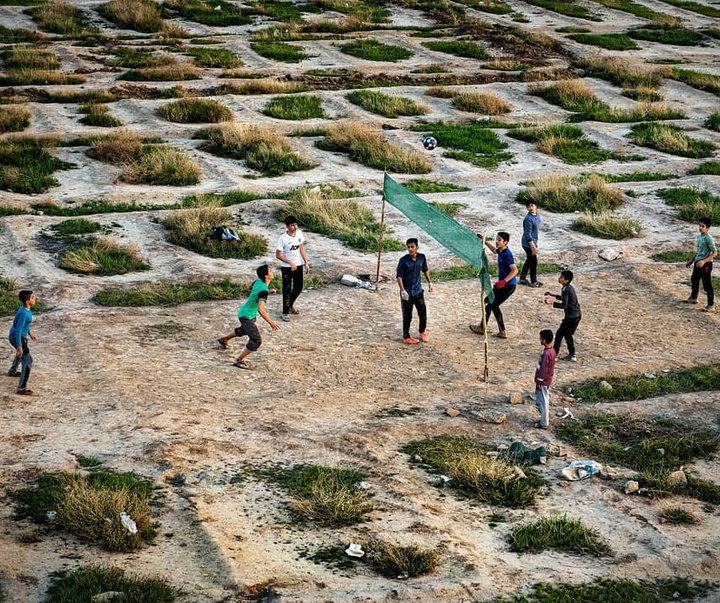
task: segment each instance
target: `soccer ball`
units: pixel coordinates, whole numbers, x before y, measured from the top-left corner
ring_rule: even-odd
[[[437,144],[437,142],[435,138],[429,135],[428,135],[423,138],[423,144],[426,149],[426,150],[430,150],[430,151],[436,148]]]

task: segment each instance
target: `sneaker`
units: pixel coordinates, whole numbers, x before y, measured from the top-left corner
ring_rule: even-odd
[[[19,388],[16,390],[16,394],[19,395],[31,396],[35,395],[34,391],[26,388]]]
[[[410,337],[406,337],[408,338],[404,338],[403,340],[405,344],[419,344],[421,340]]]
[[[289,322],[290,320],[289,315],[287,314],[282,314],[281,316],[281,320],[285,322]]]
[[[540,422],[535,422],[534,425],[534,427],[538,429],[547,430],[549,429],[549,425],[547,425],[543,426]]]
[[[429,338],[426,333],[420,333],[419,335],[419,339],[423,342],[428,342],[429,340]]]
[[[568,355],[562,357],[561,359],[566,361],[577,362],[577,358],[576,356],[572,354],[568,354]]]
[[[539,288],[543,286],[543,283],[538,281],[535,281],[530,284],[531,287],[535,288]]]
[[[484,335],[485,331],[485,330],[482,324],[470,324],[469,327],[471,331],[475,333],[480,335]]]
[[[501,339],[507,339],[508,337],[507,331],[505,330],[501,330],[494,336]]]
[[[7,374],[8,377],[19,377],[21,374],[21,372],[19,371],[8,371]]]
[[[519,281],[521,285],[523,285],[530,286],[531,284],[528,280],[527,278],[521,278]]]
[[[233,363],[234,367],[247,370],[251,370],[251,367],[247,362],[243,361],[237,361]]]
[[[293,307],[290,310],[290,314],[297,315],[299,315],[301,311]]]
[[[692,304],[696,304],[698,301],[696,297],[690,296],[690,297],[686,299],[684,303]]]
[[[710,313],[715,313],[716,311],[714,305],[707,305],[703,310],[703,312]]]
[[[222,338],[221,338],[217,340],[217,342],[222,349],[228,349],[228,346],[227,341],[226,341]]]

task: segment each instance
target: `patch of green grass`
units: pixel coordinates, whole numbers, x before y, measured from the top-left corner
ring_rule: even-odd
[[[433,572],[439,562],[439,556],[436,551],[422,548],[418,545],[402,545],[392,544],[375,538],[364,543],[368,561],[374,570],[385,577],[393,579],[405,579],[429,574]]]
[[[516,201],[524,204],[529,200],[533,200],[539,207],[555,213],[563,213],[581,211],[601,212],[616,209],[622,204],[623,194],[620,189],[609,185],[602,177],[592,173],[586,180],[578,181],[569,177],[552,174],[529,183],[526,189],[518,193]]]
[[[86,13],[76,7],[69,2],[61,0],[44,2],[38,6],[23,11],[32,17],[42,31],[59,34],[71,37],[81,37],[98,34],[99,30],[92,25]]]
[[[711,6],[689,0],[660,0],[673,6],[701,14],[705,16],[716,18],[720,18],[720,10]]]
[[[312,465],[296,465],[290,468],[274,468],[264,473],[263,477],[285,488],[293,499],[292,509],[301,518],[326,526],[344,526],[356,524],[364,520],[366,515],[374,509],[369,492],[354,485],[364,480],[364,474],[355,470]]]
[[[365,60],[385,62],[395,62],[407,59],[413,56],[413,52],[400,46],[384,44],[375,40],[369,39],[361,39],[340,46],[340,50],[344,53]]]
[[[87,468],[93,468],[102,465],[102,460],[92,455],[88,455],[78,454],[76,457],[77,462],[80,467]]]
[[[46,37],[41,32],[18,28],[15,29],[0,25],[0,43],[7,44],[30,43],[36,43],[45,41]]]
[[[137,69],[153,67],[159,67],[178,63],[177,59],[173,56],[166,54],[156,54],[151,48],[120,46],[111,50],[116,57],[108,62],[112,66],[121,67],[129,69]]]
[[[657,253],[650,256],[653,261],[668,263],[684,263],[693,258],[695,254],[691,251],[673,250],[666,251]]]
[[[102,4],[95,9],[100,15],[123,29],[130,29],[146,33],[154,33],[160,31],[163,23],[160,5],[152,0],[112,0],[108,3]]]
[[[688,175],[720,175],[720,161],[708,161],[700,164],[696,167],[688,171]]]
[[[600,536],[597,530],[584,526],[580,520],[569,519],[565,516],[555,516],[541,519],[531,524],[520,525],[513,527],[509,536],[509,540],[511,551],[519,553],[532,553],[536,554],[546,550],[551,550],[581,555],[590,554],[598,557],[609,556],[613,554],[611,548]]]
[[[279,119],[294,120],[301,120],[325,117],[320,98],[313,95],[292,95],[286,96],[274,97],[266,104],[262,112],[266,115]]]
[[[182,49],[184,53],[195,58],[195,63],[200,67],[232,69],[242,67],[244,64],[240,57],[228,49],[222,48],[191,48]]]
[[[720,365],[704,365],[669,373],[660,373],[653,379],[649,379],[642,374],[632,375],[625,377],[610,377],[593,379],[572,385],[571,390],[575,398],[581,398],[587,402],[608,402],[632,400],[639,400],[678,393],[720,390]],[[611,385],[611,389],[603,388],[599,383],[604,380]]]
[[[623,51],[630,50],[637,50],[640,48],[627,34],[602,34],[582,33],[569,36],[572,40],[582,44],[594,46],[609,50]]]
[[[82,274],[90,274],[98,276],[109,276],[138,271],[148,270],[150,266],[144,262],[136,247],[123,245],[110,240],[88,237],[71,242],[65,250],[61,252],[58,265],[65,270]]]
[[[633,125],[628,138],[635,144],[652,148],[662,152],[685,157],[700,158],[712,156],[717,147],[710,141],[695,139],[686,135],[680,127],[673,124],[665,124],[646,122]]]
[[[30,119],[32,115],[29,109],[23,106],[9,106],[7,107],[0,107],[0,134],[11,132],[18,132],[27,128],[30,124]]]
[[[266,16],[278,21],[283,21],[298,22],[302,20],[303,12],[293,3],[280,0],[257,0],[259,1],[247,3],[255,13],[262,16]]]
[[[117,127],[122,125],[121,121],[109,114],[108,108],[102,104],[91,103],[80,107],[80,111],[85,114],[79,121],[86,125],[98,127]]]
[[[461,41],[453,40],[451,41],[430,41],[421,43],[423,46],[431,50],[465,58],[484,59],[489,57],[488,52],[481,46],[475,42],[467,41]]]
[[[101,224],[84,218],[73,219],[65,220],[52,226],[52,230],[60,236],[65,237],[95,233],[104,231],[105,227]]]
[[[300,200],[304,198],[308,195],[316,195],[323,199],[347,199],[366,196],[360,191],[356,189],[349,189],[341,188],[331,184],[324,183],[317,185],[308,185],[296,188],[284,193],[276,195],[277,198],[284,198],[294,200]]]
[[[439,472],[450,477],[449,486],[456,488],[461,492],[484,503],[513,508],[523,508],[533,503],[543,481],[532,469],[525,469],[525,478],[519,477],[512,464],[505,462],[501,459],[492,459],[485,454],[486,450],[468,438],[448,436],[438,436],[431,439],[410,442],[401,449],[412,458],[421,457],[423,466],[434,472]]]
[[[162,209],[172,209],[178,206],[157,204],[158,205],[147,204],[125,203],[127,202],[114,203],[104,200],[95,200],[93,201],[87,201],[80,204],[61,207],[52,202],[37,203],[30,206],[37,211],[42,211],[45,215],[71,217],[110,213],[121,213],[141,211],[150,211]]]
[[[716,111],[708,116],[707,120],[706,120],[704,125],[708,128],[712,130],[720,132],[720,111]]]
[[[0,190],[5,190],[25,194],[41,193],[59,184],[53,176],[54,171],[72,169],[76,165],[57,159],[47,149],[55,144],[49,139],[40,139],[28,137],[0,141]]]
[[[511,599],[505,598],[495,598],[485,603],[649,603],[666,603],[670,601],[687,601],[694,600],[696,596],[705,594],[712,588],[706,583],[690,584],[685,578],[672,578],[663,580],[635,582],[628,579],[598,579],[592,582],[577,584],[560,584],[538,583],[533,586],[531,592],[525,595],[518,594]]]
[[[675,525],[692,525],[698,523],[697,517],[691,512],[686,510],[679,506],[668,506],[661,509],[658,515],[662,523],[669,523]]]
[[[691,70],[676,68],[672,68],[670,77],[687,84],[698,89],[707,91],[720,96],[720,76]]]
[[[6,70],[24,70],[55,71],[59,69],[60,63],[58,57],[49,49],[25,45],[8,47],[0,53]]]
[[[249,202],[255,200],[265,198],[265,194],[237,190],[223,193],[205,193],[197,195],[191,195],[183,199],[180,207],[185,208],[202,207],[207,206],[226,207]]]
[[[307,558],[317,564],[322,564],[331,569],[350,569],[355,567],[357,562],[354,558],[348,556],[345,552],[345,546],[326,546],[320,547],[313,553],[307,556]]]
[[[208,238],[215,226],[224,225],[238,229],[238,225],[229,210],[225,208],[208,206],[189,209],[178,210],[166,216],[161,220],[161,224],[167,229],[166,237],[168,242],[184,247],[207,257],[220,258],[250,259],[259,256],[267,251],[267,242],[264,237],[252,233],[236,232],[242,239],[238,241],[229,241],[217,240]]]
[[[464,161],[486,169],[496,169],[502,162],[512,160],[512,154],[504,150],[508,145],[500,140],[496,134],[485,125],[478,123],[464,125],[439,123],[427,125],[427,131],[438,141],[438,146],[443,148],[443,156]]]
[[[0,217],[10,216],[15,215],[22,215],[28,213],[23,209],[18,207],[14,207],[10,206],[0,205]]]
[[[620,174],[594,174],[609,183],[637,182],[660,181],[678,177],[677,174],[673,174],[654,172],[650,172],[638,171],[640,172],[635,172]],[[589,177],[590,173],[586,175],[582,177]]]
[[[200,181],[201,172],[198,166],[184,153],[170,146],[160,145],[146,145],[142,150],[137,159],[124,167],[120,180],[132,184],[138,184],[164,186],[186,186],[196,184]]]
[[[665,14],[653,10],[642,4],[637,3],[632,0],[592,0],[600,4],[613,9],[632,14],[639,17],[653,21],[662,21],[675,20],[675,18]]]
[[[323,10],[328,11],[336,11],[351,17],[351,21],[361,24],[379,24],[388,22],[391,16],[391,12],[381,3],[372,0],[366,1],[324,0],[315,0],[314,4]]]
[[[306,54],[302,49],[282,41],[272,40],[260,40],[255,42],[251,43],[251,49],[261,56],[265,58],[287,63],[298,63],[310,57],[310,55]]]
[[[18,298],[17,292],[15,290],[16,286],[16,282],[12,279],[0,277],[0,317],[9,316],[14,314],[20,308],[21,304]]]
[[[678,207],[678,217],[687,222],[697,223],[701,217],[710,217],[713,223],[720,223],[720,196],[714,195],[708,191],[693,188],[677,187],[679,188],[661,189],[655,191],[656,195],[663,200],[669,205]]]
[[[131,69],[125,72],[118,77],[119,80],[144,82],[165,81],[183,81],[200,79],[201,75],[198,69],[193,65],[189,63],[177,63],[162,66],[137,69]],[[171,94],[170,98],[174,97],[177,95]]]
[[[159,578],[126,574],[124,570],[116,567],[85,566],[68,573],[63,573],[55,575],[47,593],[47,603],[91,603],[97,600],[96,595],[100,593],[113,592],[123,593],[117,599],[127,603],[173,603],[179,591],[163,578]]]
[[[154,306],[174,306],[184,303],[198,301],[239,299],[246,297],[250,291],[250,284],[245,282],[234,282],[229,279],[225,279],[221,281],[210,282],[164,283],[152,283],[131,287],[107,289],[99,291],[93,298],[93,302],[101,306],[135,307]]]
[[[218,101],[211,99],[193,98],[191,99],[183,99],[160,106],[156,111],[158,115],[172,122],[179,123],[216,123],[234,120],[234,115],[230,109]]]
[[[472,190],[469,187],[443,182],[432,181],[424,179],[412,179],[402,183],[403,186],[412,192],[418,194],[447,193],[452,192],[464,192]]]
[[[720,39],[720,28],[708,28],[702,30],[703,33],[715,39]]]
[[[370,112],[390,118],[395,118],[401,116],[413,116],[422,115],[428,112],[427,107],[408,98],[387,95],[376,91],[366,90],[355,90],[345,96],[350,102]]]
[[[166,0],[163,4],[165,8],[175,11],[186,19],[207,25],[220,27],[225,26],[246,25],[252,23],[252,19],[248,11],[242,9],[236,5],[224,0]],[[216,6],[220,6],[220,10],[215,10]]]
[[[695,30],[691,30],[680,27],[671,27],[670,26],[648,26],[641,28],[630,29],[627,34],[630,38],[666,44],[685,46],[693,46],[702,44],[703,36]]]
[[[635,237],[639,235],[641,231],[641,226],[639,221],[635,219],[624,217],[617,217],[605,212],[599,213],[585,213],[580,215],[571,225],[572,229],[597,238],[616,240],[622,240]]]
[[[535,149],[548,155],[555,156],[572,165],[579,165],[589,163],[596,163],[610,159],[621,160],[625,157],[614,152],[600,149],[597,143],[586,138],[583,131],[579,127],[570,125],[553,125],[549,126],[526,128],[518,128],[507,132],[509,136],[523,141],[535,143]]]
[[[452,216],[454,216],[462,210],[462,209],[467,207],[467,204],[461,203],[435,202],[428,203],[443,213]]]
[[[422,411],[422,407],[414,406],[404,408],[394,405],[394,406],[383,408],[372,416],[379,419],[399,417],[414,416],[418,414]]]
[[[13,496],[17,502],[16,516],[21,519],[30,519],[37,523],[56,528],[110,551],[133,551],[154,540],[158,527],[151,522],[151,499],[154,492],[152,482],[133,473],[119,473],[105,468],[86,474],[75,474],[64,472],[41,474],[35,487],[18,490]],[[127,513],[137,524],[137,533],[133,534],[122,525],[120,515],[123,511]]]
[[[551,11],[568,16],[579,18],[591,21],[602,21],[602,19],[597,15],[570,0],[527,0],[529,4],[541,7]]]
[[[456,280],[460,280],[478,277],[479,272],[477,268],[466,264],[464,265],[452,266],[448,268],[440,270],[431,270],[433,282],[442,282]],[[537,266],[537,274],[544,274],[559,273],[565,268],[559,264],[539,262]],[[490,264],[490,275],[497,276],[497,264]],[[517,270],[522,270],[524,262],[520,261],[516,261]]]
[[[369,209],[358,202],[328,197],[322,190],[303,189],[299,194],[287,200],[278,210],[278,215],[295,215],[304,229],[340,240],[352,248],[362,251],[376,252],[379,246],[380,224]],[[389,251],[399,251],[405,248],[404,242],[387,235],[391,234],[387,230],[383,239],[383,249]]]

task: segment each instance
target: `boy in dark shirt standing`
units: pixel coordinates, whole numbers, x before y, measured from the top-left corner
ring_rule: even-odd
[[[428,289],[431,293],[433,289],[430,279],[426,257],[424,254],[418,253],[418,238],[409,238],[406,242],[408,253],[400,259],[396,272],[397,281],[400,289],[403,324],[403,341],[407,344],[418,344],[421,340],[426,343],[429,339],[426,333],[427,313],[421,279],[423,273],[428,283]],[[419,340],[411,337],[409,331],[412,319],[413,306],[417,309],[419,321]]]
[[[550,292],[545,292],[545,304],[552,304],[554,308],[564,309],[564,317],[555,335],[554,349],[556,354],[559,354],[562,338],[566,339],[569,354],[561,358],[564,360],[576,362],[577,360],[573,336],[581,320],[581,311],[575,290],[571,283],[574,277],[573,273],[569,269],[561,272],[558,281],[562,286],[561,295],[555,295]],[[560,301],[553,301],[553,297],[555,299]]]
[[[549,429],[549,389],[552,384],[554,373],[556,357],[556,353],[553,347],[553,334],[551,330],[548,329],[540,331],[540,342],[543,348],[534,376],[535,388],[536,406],[540,414],[540,420],[534,424],[534,428],[545,429]]]

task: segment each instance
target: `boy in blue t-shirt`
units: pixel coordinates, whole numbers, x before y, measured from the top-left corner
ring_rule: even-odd
[[[33,317],[32,308],[36,302],[36,298],[31,290],[21,290],[18,296],[23,305],[17,311],[8,335],[9,344],[15,349],[16,354],[8,373],[10,377],[20,376],[16,394],[21,395],[34,395],[33,391],[27,388],[28,381],[33,363],[33,359],[28,346],[28,339],[35,341],[36,337],[30,329]],[[21,364],[21,372],[17,371],[18,364]]]
[[[693,271],[691,277],[691,294],[686,303],[696,304],[699,292],[699,285],[701,281],[707,296],[707,305],[703,311],[710,313],[715,313],[714,302],[714,293],[711,276],[713,265],[713,260],[717,255],[717,251],[716,246],[712,237],[708,232],[711,225],[711,221],[709,217],[704,217],[699,220],[698,228],[699,232],[696,242],[696,252],[692,259],[685,263],[687,267],[693,266]]]
[[[498,280],[493,287],[494,299],[492,303],[485,299],[485,313],[486,317],[492,312],[496,319],[499,330],[496,337],[503,339],[508,338],[503,316],[500,307],[516,290],[516,277],[518,272],[513,255],[508,246],[510,235],[506,232],[502,231],[497,234],[495,245],[485,240],[485,245],[498,256]],[[470,329],[476,334],[485,334],[483,323],[469,325]]]

